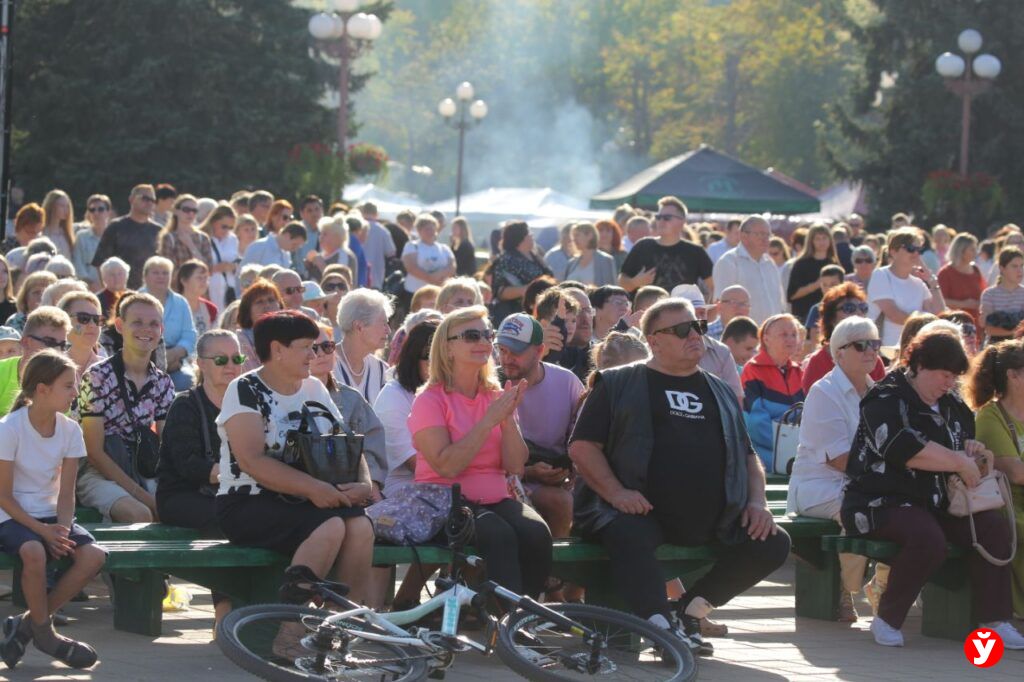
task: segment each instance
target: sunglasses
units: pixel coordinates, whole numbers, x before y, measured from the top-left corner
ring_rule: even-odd
[[[846,302],[839,306],[837,310],[846,314],[855,314],[866,315],[869,310],[869,304],[862,302],[857,303],[851,302]]]
[[[144,202],[147,203],[155,203],[156,201],[155,197],[149,196],[140,196],[139,199]]]
[[[882,345],[881,340],[875,339],[871,339],[869,340],[859,340],[851,342],[843,346],[842,348],[852,347],[859,352],[865,352],[869,349],[878,352]]]
[[[300,286],[285,287],[283,291],[284,295],[291,295],[297,293],[304,293],[306,290],[305,286],[300,285]]]
[[[332,341],[328,340],[326,341],[312,344],[311,347],[315,354],[319,354],[328,355],[333,354],[336,350],[337,344]]]
[[[923,253],[925,247],[909,244],[902,247],[906,252],[912,254]]]
[[[671,333],[679,338],[684,339],[688,337],[692,331],[696,331],[698,335],[703,336],[707,333],[708,325],[707,320],[694,320],[680,323],[669,327],[654,331],[652,334]]]
[[[93,324],[98,325],[101,323],[101,315],[82,312],[78,312],[73,315],[76,322],[81,325]]]
[[[871,259],[858,258],[860,259],[855,259],[853,260],[854,264],[873,264],[875,261]]]
[[[347,292],[349,290],[347,285],[343,282],[339,282],[337,283],[330,283],[321,285],[321,287],[324,292],[328,292],[343,291]]]
[[[88,212],[93,213],[101,213],[106,212],[109,210],[107,206],[97,205],[99,206],[94,206],[87,208]]]
[[[681,220],[685,219],[683,217],[678,215],[672,214],[664,214],[660,213],[655,215],[655,220],[664,220],[666,221],[676,219]]]
[[[32,334],[27,334],[28,337],[42,344],[48,348],[56,349],[65,352],[70,349],[71,344],[65,341],[60,341],[51,337],[43,337]]]
[[[237,366],[243,365],[247,361],[247,356],[244,354],[237,354],[229,356],[225,355],[205,356],[200,356],[200,359],[204,359],[212,361],[216,367],[221,367],[225,366],[230,362]]]
[[[447,337],[447,340],[461,340],[471,344],[479,343],[483,341],[492,342],[496,335],[493,329],[488,328],[483,330],[475,329],[469,329],[455,335]]]
[[[177,209],[184,213],[191,214],[193,215],[198,213],[198,207],[181,207]]]

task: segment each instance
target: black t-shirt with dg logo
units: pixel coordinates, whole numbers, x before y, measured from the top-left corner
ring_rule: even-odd
[[[654,446],[648,469],[648,497],[669,541],[679,544],[703,544],[713,539],[715,526],[724,504],[724,482],[725,462],[723,429],[717,403],[704,375],[700,372],[684,377],[667,375],[648,368],[647,373],[654,437]]]

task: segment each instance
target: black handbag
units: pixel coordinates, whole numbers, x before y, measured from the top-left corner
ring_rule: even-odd
[[[125,473],[132,477],[137,483],[142,483],[142,479],[153,479],[157,477],[160,459],[160,445],[159,436],[149,427],[136,421],[132,433],[127,437],[112,435],[105,437],[105,450]],[[123,370],[119,372],[115,369],[120,395],[127,415],[134,417]],[[118,443],[110,443],[111,439],[116,439]],[[116,447],[119,442],[121,447]]]
[[[317,401],[307,401],[298,416],[299,428],[288,431],[281,458],[283,462],[300,470],[317,479],[333,485],[358,482],[363,454],[364,436],[353,432],[337,419],[327,407]],[[321,433],[316,423],[316,417],[324,417],[332,424],[329,433]]]

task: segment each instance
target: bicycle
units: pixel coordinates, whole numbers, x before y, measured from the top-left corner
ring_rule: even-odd
[[[495,653],[511,670],[532,681],[580,680],[586,678],[683,682],[696,679],[697,669],[693,655],[679,638],[637,617],[610,609],[582,604],[542,604],[487,580],[474,589],[467,586],[463,574],[466,567],[485,568],[482,558],[462,553],[464,545],[472,535],[473,511],[461,505],[459,486],[452,486],[452,508],[446,528],[452,555],[450,574],[435,581],[439,592],[425,603],[403,612],[379,613],[345,599],[346,585],[324,580],[308,583],[309,594],[320,602],[340,607],[340,612],[289,604],[263,604],[237,608],[222,620],[216,642],[228,658],[247,671],[272,682],[299,680],[385,680],[401,682],[443,677],[458,652],[475,651],[484,655]],[[474,610],[485,631],[481,642],[459,633],[460,611],[467,607]],[[437,610],[443,610],[440,631],[412,625]],[[500,620],[489,612],[486,604],[493,600],[510,607]]]

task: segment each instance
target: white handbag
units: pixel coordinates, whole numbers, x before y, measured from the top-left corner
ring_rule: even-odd
[[[773,422],[774,438],[772,473],[780,475],[791,475],[794,461],[797,455],[797,449],[799,441],[799,434],[803,403],[799,402],[791,406],[782,416],[779,421]]]

